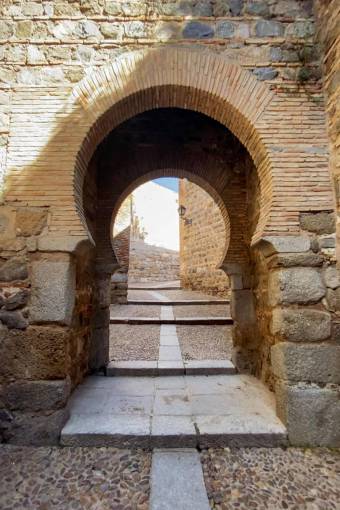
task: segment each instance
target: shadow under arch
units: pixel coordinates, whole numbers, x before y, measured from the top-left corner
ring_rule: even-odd
[[[220,270],[226,258],[230,241],[230,219],[226,205],[214,188],[205,180],[201,177],[196,175],[193,173],[186,170],[180,170],[180,171],[169,168],[162,168],[162,170],[154,170],[142,175],[130,184],[129,184],[124,192],[117,201],[112,213],[110,228],[112,250],[114,250],[114,244],[113,231],[116,218],[120,208],[125,199],[138,187],[151,180],[163,177],[185,178],[202,188],[212,198],[219,209],[224,223],[226,235],[223,252],[219,261],[215,268]]]

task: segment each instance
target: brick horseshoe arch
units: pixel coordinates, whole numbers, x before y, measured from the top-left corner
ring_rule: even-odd
[[[82,200],[82,188],[89,161],[96,147],[110,131],[124,121],[144,111],[161,107],[176,107],[190,109],[211,117],[227,127],[245,146],[253,159],[260,178],[262,200],[260,218],[254,235],[253,242],[261,238],[268,226],[273,230],[269,217],[273,207],[273,188],[276,183],[274,168],[275,164],[269,147],[265,140],[266,127],[260,120],[275,97],[267,85],[257,81],[251,73],[217,55],[209,54],[201,54],[193,50],[171,49],[160,49],[133,53],[90,75],[75,88],[73,96],[78,104],[82,105],[86,118],[82,120],[90,127],[77,155],[74,176],[74,195],[76,208],[84,226],[86,222]]]
[[[257,169],[261,188],[260,215],[253,235],[252,244],[269,235],[295,235],[300,232],[299,213],[303,211],[328,209],[333,199],[328,168],[327,143],[323,110],[300,91],[295,98],[285,93],[273,92],[267,84],[257,81],[252,73],[216,54],[201,53],[191,49],[178,49],[170,48],[133,52],[118,59],[110,65],[98,70],[78,84],[73,91],[72,104],[78,106],[83,136],[82,142],[78,147],[73,175],[74,201],[82,225],[79,229],[83,234],[86,223],[82,201],[82,188],[89,161],[96,147],[110,131],[124,121],[144,111],[161,107],[176,107],[190,109],[211,117],[227,127],[247,149]],[[308,124],[308,131],[301,128]],[[290,199],[287,205],[287,193]]]

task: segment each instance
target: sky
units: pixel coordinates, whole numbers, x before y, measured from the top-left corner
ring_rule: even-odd
[[[133,191],[135,213],[139,217],[141,226],[145,228],[147,235],[145,239],[146,243],[178,251],[179,249],[179,229],[178,202],[178,192],[173,190],[178,179],[166,178],[146,182]]]
[[[178,192],[178,188],[179,184],[178,185],[179,179],[177,178],[157,178],[159,179],[155,179],[152,181],[164,187],[173,191]]]

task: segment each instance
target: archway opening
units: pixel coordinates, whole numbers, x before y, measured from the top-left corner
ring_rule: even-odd
[[[120,265],[114,252],[112,236],[115,218],[123,202],[137,186],[151,179],[163,177],[175,177],[192,181],[210,195],[219,209],[225,225],[222,244],[225,248],[219,266],[231,277],[233,294],[241,295],[248,311],[245,317],[234,307],[234,337],[237,345],[246,342],[248,349],[253,339],[257,336],[255,320],[251,255],[250,245],[260,214],[260,187],[254,163],[245,148],[234,135],[218,122],[207,116],[194,111],[177,108],[159,108],[144,112],[120,124],[98,146],[91,160],[84,184],[83,202],[87,222],[96,246],[96,270],[100,280],[111,280],[113,274],[118,275],[117,285],[122,292],[123,276],[119,275]],[[99,309],[102,321],[95,320],[95,328],[101,332],[94,335],[100,342],[92,345],[102,353],[95,357],[94,367],[108,361],[108,336],[109,310],[104,316],[100,291],[95,308]],[[258,348],[252,345],[250,350],[254,352]]]

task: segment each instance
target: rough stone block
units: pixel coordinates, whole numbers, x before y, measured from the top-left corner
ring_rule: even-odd
[[[15,238],[16,234],[15,229],[15,209],[5,206],[0,206],[0,239],[1,241]]]
[[[275,345],[271,348],[271,358],[272,368],[274,375],[281,379],[293,381],[307,381],[321,383],[340,383],[340,346],[325,344],[318,345],[314,344],[298,344],[287,342],[282,342]]]
[[[327,289],[326,298],[327,299],[323,301],[327,309],[331,311],[339,311],[340,309],[340,288],[338,288],[334,290],[332,289]]]
[[[260,37],[279,37],[283,35],[284,31],[284,27],[282,23],[274,21],[264,20],[260,20],[262,21],[258,21],[255,27],[255,31],[257,36]]]
[[[0,310],[0,322],[7,326],[10,329],[19,329],[21,330],[26,329],[29,323],[28,322],[23,316],[23,315],[20,311],[14,310],[15,311]]]
[[[23,289],[15,292],[6,299],[5,306],[6,310],[15,310],[15,309],[24,307],[27,303],[29,292],[27,289]]]
[[[75,297],[75,267],[70,255],[66,254],[59,254],[56,256],[50,256],[50,258],[41,258],[33,260],[31,267],[31,276],[32,290],[30,304],[30,318],[31,322],[58,322],[62,324],[70,324],[74,307]]]
[[[308,237],[296,236],[269,236],[262,239],[260,246],[261,252],[267,257],[279,253],[300,253],[307,252],[310,248],[310,240]]]
[[[40,446],[59,445],[60,433],[69,416],[68,410],[66,408],[52,412],[36,413],[26,413],[18,412],[14,413],[14,418],[11,429],[11,436],[8,442],[11,444],[28,446],[29,445]]]
[[[14,257],[7,260],[1,264],[0,269],[0,281],[8,282],[18,280],[24,280],[28,277],[27,266],[25,258],[21,257]]]
[[[26,236],[37,235],[41,233],[47,222],[47,210],[38,208],[30,208],[18,208],[16,215],[16,228],[19,235]]]
[[[267,259],[268,268],[281,267],[293,267],[298,266],[317,267],[322,265],[324,260],[323,256],[318,253],[306,252],[308,253],[284,254],[276,254]]]
[[[280,418],[287,426],[290,443],[295,446],[315,446],[340,447],[340,387],[327,387],[321,388],[316,385],[305,384],[291,385],[282,381],[277,383],[275,389],[277,400],[277,411]]]
[[[274,306],[278,304],[293,303],[307,304],[318,302],[325,295],[326,290],[321,278],[320,274],[315,268],[295,268],[281,269],[274,272],[270,273],[268,287],[269,303]]]
[[[340,287],[340,274],[336,266],[332,265],[333,266],[329,266],[325,271],[324,276],[324,278],[326,286],[332,289],[337,289],[335,288]]]
[[[333,212],[320,212],[316,213],[300,213],[300,225],[302,229],[319,234],[330,234],[335,232],[335,216]]]
[[[331,317],[329,313],[319,310],[312,310],[307,308],[293,309],[286,309],[275,309],[272,314],[271,331],[274,335],[278,334],[287,340],[295,342],[313,342],[328,339],[331,333]]]
[[[66,329],[59,327],[40,326],[28,327],[25,331],[9,330],[5,326],[0,326],[0,357],[2,365],[2,376],[6,378],[25,379],[58,379],[66,377],[68,364],[67,355],[67,346],[69,338],[69,333]]]
[[[231,314],[233,319],[242,327],[248,327],[256,323],[256,317],[254,305],[254,300],[252,290],[235,290],[232,295],[231,304]]]
[[[71,386],[69,378],[64,380],[50,381],[19,381],[9,385],[6,389],[6,399],[11,410],[37,411],[57,409],[65,406],[68,398],[70,394]]]
[[[183,36],[184,38],[193,39],[201,39],[210,38],[214,36],[214,32],[213,28],[209,25],[204,24],[199,22],[192,21],[188,23],[187,24],[183,30]]]

